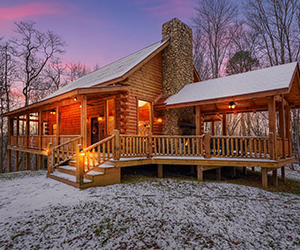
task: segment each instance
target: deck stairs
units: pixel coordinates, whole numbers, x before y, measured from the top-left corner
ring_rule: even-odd
[[[104,163],[93,170],[84,175],[83,183],[76,183],[76,161],[72,160],[68,162],[68,165],[62,165],[56,168],[53,173],[48,173],[47,176],[48,177],[64,183],[82,189],[95,186],[102,186],[120,183],[120,169],[115,167],[114,161],[109,161]]]

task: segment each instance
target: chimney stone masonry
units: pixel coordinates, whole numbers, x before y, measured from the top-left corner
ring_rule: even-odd
[[[192,29],[178,19],[175,18],[163,24],[162,29],[162,38],[164,39],[170,36],[170,42],[169,46],[165,48],[162,54],[162,75],[163,95],[167,96],[175,94],[185,85],[193,82],[193,44]],[[194,119],[193,106],[188,108],[182,108],[166,110],[164,112],[164,117],[163,134],[170,135],[183,135],[194,134],[194,130],[189,127],[180,127],[178,123],[194,123]]]

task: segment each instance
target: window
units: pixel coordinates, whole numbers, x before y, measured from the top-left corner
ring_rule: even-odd
[[[139,100],[138,103],[138,134],[141,135],[147,135],[147,133],[151,131],[151,103],[146,101]]]
[[[112,135],[115,128],[115,104],[114,99],[111,99],[106,101],[106,105],[107,127],[107,135]]]
[[[53,124],[52,127],[52,134],[55,135],[57,134],[57,124]]]

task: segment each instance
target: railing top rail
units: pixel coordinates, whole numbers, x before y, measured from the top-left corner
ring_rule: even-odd
[[[152,135],[152,137],[161,138],[202,138],[205,136],[203,135],[183,135],[185,136],[181,135]]]
[[[82,150],[86,151],[90,150],[108,141],[115,137],[115,135],[112,135],[96,143],[91,145],[88,147]]]
[[[226,138],[241,139],[269,139],[269,137],[263,136],[225,136],[221,135],[223,136],[219,135],[221,136],[211,136],[211,138],[222,138],[226,139]]]
[[[55,149],[56,149],[60,147],[68,144],[82,138],[82,136],[79,136],[73,139],[63,143],[52,148]]]
[[[130,135],[120,134],[120,137],[135,137],[142,138],[146,138],[149,136],[145,135]]]
[[[59,137],[77,137],[75,138],[80,137],[81,137],[81,135],[59,135]]]

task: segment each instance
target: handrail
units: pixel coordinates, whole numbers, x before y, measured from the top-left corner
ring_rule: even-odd
[[[76,152],[76,145],[81,143],[82,141],[82,136],[80,136],[78,137],[73,139],[56,146],[52,147],[52,152],[49,154],[52,155],[52,159],[53,159],[52,163],[52,167],[56,167],[71,159],[75,156]]]
[[[112,135],[108,137],[86,148],[81,150],[81,154],[83,155],[83,174],[85,174],[93,170],[99,166],[113,158],[115,154],[115,135]]]

